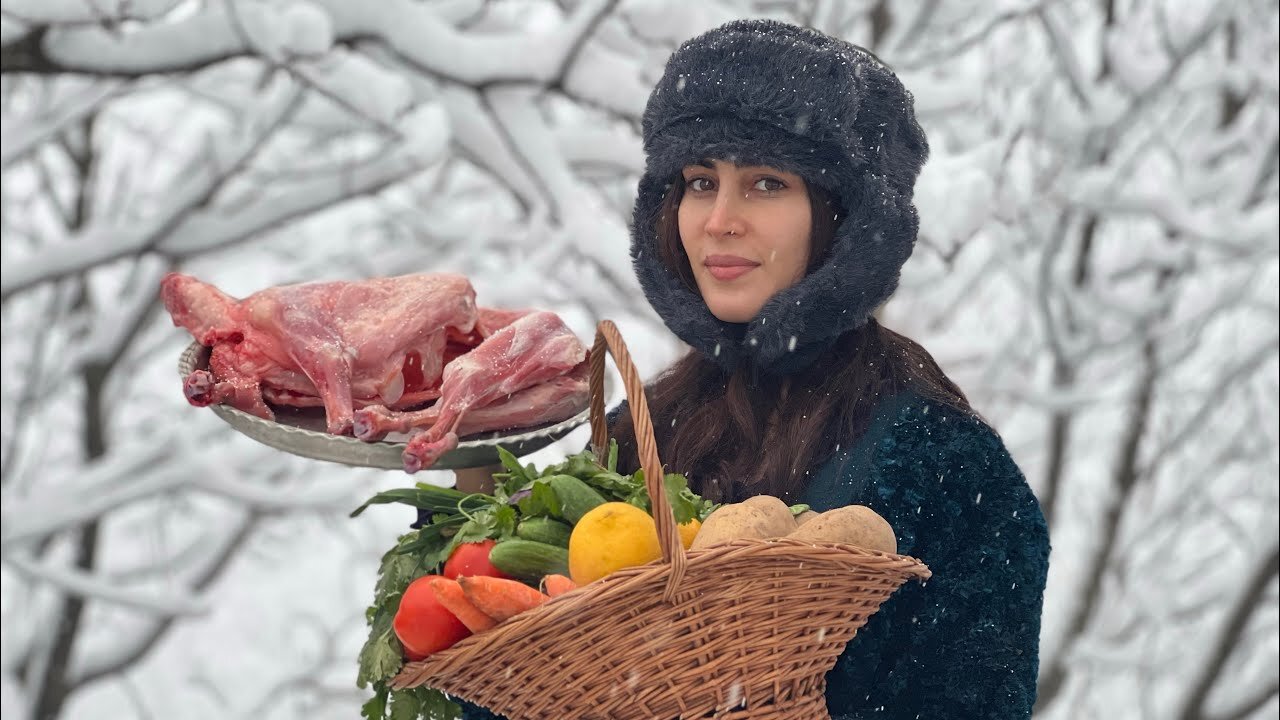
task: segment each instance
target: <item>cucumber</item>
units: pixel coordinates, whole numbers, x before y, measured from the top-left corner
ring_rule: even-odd
[[[571,534],[572,528],[564,523],[549,517],[535,517],[522,520],[517,527],[516,536],[522,539],[544,543],[555,546],[567,548]]]
[[[578,478],[567,475],[554,475],[547,480],[561,503],[561,516],[571,524],[575,524],[588,512],[596,507],[605,503],[606,499],[597,491]]]
[[[490,551],[489,562],[501,572],[518,579],[537,583],[548,574],[568,575],[568,549],[544,543],[521,539],[510,539],[495,545]]]

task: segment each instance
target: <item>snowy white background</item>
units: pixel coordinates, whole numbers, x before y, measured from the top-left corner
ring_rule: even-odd
[[[3,718],[354,719],[363,696],[352,681],[377,559],[410,520],[406,509],[379,507],[353,521],[345,513],[375,491],[407,484],[403,474],[348,469],[286,456],[232,433],[210,412],[185,405],[174,365],[188,339],[158,308],[156,281],[178,267],[238,295],[283,282],[448,269],[472,276],[482,304],[555,308],[587,340],[598,318],[618,320],[644,374],[653,375],[681,352],[641,298],[627,262],[627,216],[642,157],[636,131],[647,92],[677,42],[735,16],[778,16],[873,47],[911,87],[934,151],[917,190],[923,234],[884,322],[924,342],[1004,436],[1051,517],[1054,551],[1043,632],[1040,718],[1259,719],[1276,713],[1280,615],[1277,598],[1278,352],[1277,0],[800,0],[796,2],[652,0],[5,0],[0,15],[2,121],[3,645],[0,669]],[[582,431],[530,459],[540,464],[583,446]]]

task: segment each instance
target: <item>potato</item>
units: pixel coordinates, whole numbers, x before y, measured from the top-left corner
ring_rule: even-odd
[[[714,545],[742,538],[766,539],[776,526],[776,519],[770,518],[768,514],[757,507],[740,504],[730,504],[718,508],[705,519],[689,550],[698,550]]]
[[[759,495],[747,499],[740,504],[759,509],[768,516],[770,523],[769,532],[763,537],[768,538],[782,537],[788,535],[796,529],[797,525],[789,507],[779,498],[766,495]]]
[[[821,514],[805,523],[788,537],[800,540],[843,543],[868,549],[892,553],[897,553],[896,537],[890,524],[867,506],[853,505],[835,509]]]
[[[795,520],[797,527],[801,526],[820,515],[821,514],[813,510],[806,510],[795,517]]]

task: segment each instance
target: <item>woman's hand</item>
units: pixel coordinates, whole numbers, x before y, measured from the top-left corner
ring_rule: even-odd
[[[477,493],[492,494],[495,488],[494,473],[500,472],[504,469],[501,464],[497,464],[482,467],[459,469],[455,470],[455,489],[467,493]]]

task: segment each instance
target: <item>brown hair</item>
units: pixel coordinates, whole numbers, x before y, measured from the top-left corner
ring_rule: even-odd
[[[870,319],[861,328],[843,334],[823,355],[802,371],[786,377],[754,376],[749,368],[741,367],[727,373],[697,350],[688,353],[645,389],[660,453],[668,471],[685,473],[695,491],[716,502],[733,502],[752,495],[771,494],[795,503],[804,489],[809,472],[833,455],[839,444],[851,445],[867,430],[877,403],[908,388],[929,399],[972,413],[966,398],[922,346]],[[663,201],[657,225],[658,247],[663,263],[696,294],[696,284],[678,232],[678,209],[684,188],[683,177],[676,178]],[[826,261],[842,211],[827,192],[811,184],[806,184],[813,216],[809,273]],[[611,434],[619,440],[619,469],[629,473],[636,469],[635,441],[631,418],[625,413],[617,418]]]

